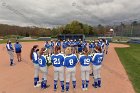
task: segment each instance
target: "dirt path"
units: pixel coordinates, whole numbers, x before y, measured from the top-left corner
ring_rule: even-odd
[[[34,88],[33,85],[33,75],[34,71],[32,63],[29,58],[30,48],[31,50],[32,45],[37,44],[38,44],[41,46],[43,46],[43,42],[36,42],[31,43],[22,43],[23,47],[23,51],[22,55],[23,61],[24,62],[18,63],[15,55],[15,59],[16,65],[12,67],[9,66],[9,58],[5,48],[3,47],[6,45],[0,45],[0,93],[53,93],[53,68],[49,66],[48,84],[52,85],[51,86],[51,87],[45,90],[41,90],[40,88]],[[102,87],[99,89],[94,89],[92,86],[93,80],[91,76],[90,78],[90,82],[89,89],[90,90],[82,92],[81,87],[80,68],[78,64],[77,68],[77,72],[76,76],[77,80],[77,89],[75,92],[70,89],[71,90],[70,93],[135,93],[130,81],[129,82],[128,77],[117,55],[114,49],[114,47],[128,47],[127,45],[117,44],[111,44],[110,46],[108,55],[106,55],[103,63],[101,75],[102,77]],[[61,93],[60,91],[60,87],[59,87],[57,92],[54,93]]]

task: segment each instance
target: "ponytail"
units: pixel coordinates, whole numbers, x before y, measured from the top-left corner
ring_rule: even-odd
[[[32,56],[34,51],[38,46],[39,45],[35,45],[31,48],[30,57],[31,61],[32,60]]]
[[[61,50],[61,47],[57,46],[54,48],[54,54],[58,54],[58,51]]]
[[[84,51],[84,55],[88,56],[88,52],[89,52],[86,46],[83,50]]]

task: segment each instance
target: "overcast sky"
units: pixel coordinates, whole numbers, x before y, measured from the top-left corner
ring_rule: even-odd
[[[109,24],[120,23],[121,21],[138,20],[140,19],[140,0],[0,0],[0,23],[7,24],[13,24],[22,26],[37,25],[37,26],[52,27],[62,25],[64,25],[72,21],[73,20],[78,20],[78,21],[92,25],[103,24]]]

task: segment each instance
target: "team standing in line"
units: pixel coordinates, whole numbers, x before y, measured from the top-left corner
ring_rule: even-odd
[[[39,45],[34,45],[31,50],[30,57],[31,60],[33,61],[35,73],[34,71],[34,87],[39,87],[41,84],[41,88],[44,89],[48,88],[50,86],[48,85],[47,84],[47,77],[48,73],[47,64],[51,62],[54,68],[54,91],[57,91],[58,85],[58,81],[60,81],[61,87],[62,88],[61,90],[62,92],[66,91],[67,92],[69,91],[70,81],[71,79],[74,91],[76,88],[76,65],[79,63],[81,66],[81,80],[82,84],[81,86],[83,91],[88,90],[89,80],[90,73],[91,67],[94,76],[94,80],[93,87],[97,88],[100,87],[101,87],[101,79],[100,72],[104,55],[105,53],[107,54],[108,53],[108,49],[109,43],[108,41],[104,39],[100,39],[97,41],[93,41],[89,43],[88,43],[84,40],[85,41],[81,41],[79,38],[79,41],[75,40],[63,40],[62,42],[59,40],[55,42],[52,41],[52,40],[49,42],[46,41],[46,42],[43,48],[39,51]],[[8,41],[6,46],[7,48],[8,53],[10,56],[10,65],[13,65],[13,52],[14,50],[10,41]],[[16,54],[17,53],[21,53],[21,49],[22,47],[21,45],[15,45]],[[39,76],[39,72],[42,72],[42,78],[41,83],[40,85]],[[21,55],[18,54],[17,57],[19,62],[20,60],[21,62]],[[64,82],[64,78],[66,75],[66,83]],[[18,41],[15,43],[18,44],[19,44]],[[65,71],[65,75],[64,73]]]

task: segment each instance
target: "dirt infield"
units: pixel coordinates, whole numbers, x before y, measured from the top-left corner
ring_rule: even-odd
[[[0,93],[53,93],[53,66],[49,67],[48,83],[49,85],[50,83],[51,87],[45,90],[41,90],[40,88],[34,88],[33,86],[33,82],[34,70],[33,65],[30,59],[29,60],[29,55],[31,47],[35,44],[42,46],[45,44],[42,42],[35,42],[31,43],[29,42],[27,43],[22,43],[23,48],[22,55],[23,61],[19,63],[16,59],[16,55],[15,57],[15,61],[16,65],[11,67],[9,65],[9,57],[5,48],[4,49],[5,45],[0,45]],[[77,65],[77,71],[76,75],[77,83],[77,88],[74,92],[72,88],[70,88],[70,93],[112,93],[135,93],[130,81],[129,80],[124,68],[123,67],[114,49],[114,47],[128,47],[127,45],[119,44],[111,44],[109,48],[109,52],[108,55],[105,55],[105,58],[103,63],[101,75],[102,77],[102,87],[98,89],[93,88],[92,85],[93,81],[92,77],[90,77],[90,81],[89,90],[83,92],[81,88],[81,84],[80,69],[79,65]],[[61,91],[60,87],[59,87],[57,92],[54,92],[57,93],[61,93]]]

